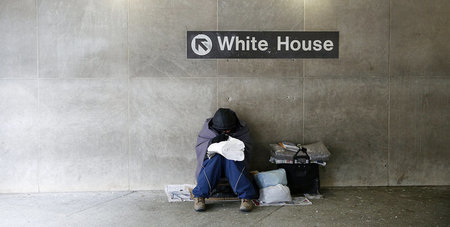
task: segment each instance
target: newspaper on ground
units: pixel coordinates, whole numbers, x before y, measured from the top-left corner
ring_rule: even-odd
[[[304,194],[304,196],[308,199],[321,199],[323,196],[320,194]]]
[[[196,185],[188,184],[182,184],[178,185],[166,185],[165,190],[169,202],[176,202],[193,201],[191,197],[190,190],[191,190],[196,187],[194,186]]]
[[[313,203],[305,197],[300,196],[298,197],[294,197],[292,198],[292,202],[288,202],[272,203],[264,203],[260,202],[257,200],[253,200],[254,204],[257,206],[297,206],[306,205],[310,205]]]

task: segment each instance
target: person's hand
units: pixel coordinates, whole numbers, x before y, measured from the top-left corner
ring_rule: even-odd
[[[217,143],[228,140],[229,136],[225,134],[221,134],[212,139],[212,143]]]

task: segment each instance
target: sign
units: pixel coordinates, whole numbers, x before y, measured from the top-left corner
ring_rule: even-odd
[[[316,32],[293,32],[271,31],[257,32],[259,31],[187,31],[187,58],[194,59],[249,58],[338,58],[339,54],[339,32],[334,31]]]

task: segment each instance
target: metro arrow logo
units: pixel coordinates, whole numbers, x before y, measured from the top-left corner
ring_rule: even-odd
[[[207,40],[202,38],[197,38],[195,42],[196,42],[196,49],[199,50],[199,47],[203,47],[201,48],[206,51],[207,49],[208,51],[207,45],[206,47],[205,42],[209,42]]]
[[[208,54],[211,50],[212,48],[212,42],[210,38],[206,35],[202,34],[199,34],[193,38],[191,44],[191,48],[194,53],[201,56]]]

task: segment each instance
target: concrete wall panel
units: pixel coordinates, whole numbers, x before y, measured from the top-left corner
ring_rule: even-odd
[[[67,78],[80,77],[84,78],[89,77],[125,77],[127,74],[127,65],[128,61],[127,50],[127,1],[121,0],[82,0],[76,1],[54,0],[38,0],[39,24],[39,73],[40,77],[52,77]]]
[[[41,191],[81,191],[104,190],[128,190],[128,167],[127,92],[127,80],[95,79],[70,79],[60,80],[48,79],[40,81],[40,153],[40,167],[39,174]]]
[[[305,76],[338,76],[342,77],[349,76],[388,76],[389,28],[389,0],[375,1],[330,0],[306,0],[305,5],[305,30],[312,31],[339,31],[340,36],[339,41],[339,59],[311,59],[305,60]]]
[[[194,148],[197,134],[205,118],[211,117],[218,107],[230,107],[249,123],[254,143],[252,161],[253,169],[266,170],[276,167],[268,163],[270,143],[286,140],[308,143],[322,140],[333,154],[327,166],[321,169],[323,186],[379,185],[448,185],[449,135],[449,67],[450,5],[448,1],[389,0],[369,1],[345,0],[114,0],[2,0],[0,4],[0,187],[0,192],[72,191],[162,189],[165,184],[194,182],[195,155]],[[228,59],[186,59],[186,34],[188,30],[297,31],[323,31],[332,30],[340,32],[339,59]]]
[[[228,31],[238,30],[245,31],[301,31],[303,28],[303,0],[286,0],[282,1],[272,0],[253,0],[249,1],[231,0],[222,0],[218,2],[218,29]],[[218,60],[218,74],[221,76],[269,77],[301,77],[303,74],[303,64],[302,60],[296,59],[278,59],[274,60],[266,59],[240,59],[238,60]]]
[[[219,17],[218,23],[219,29],[224,30],[235,30],[235,29],[252,31],[265,30],[277,30],[281,31],[303,29],[303,0],[250,0],[246,1],[232,0],[218,0],[218,13]]]
[[[212,0],[195,1],[190,7],[181,7],[173,2],[169,2],[149,0],[130,0],[130,7],[129,35],[130,55],[130,76],[135,77],[194,77],[205,76],[209,77],[217,75],[216,64],[216,60],[205,60],[187,59],[186,46],[186,32],[189,30],[216,30],[217,26],[217,2]]]
[[[0,177],[0,193],[27,192],[38,192],[38,149],[37,151],[38,143],[37,110],[38,93],[36,80],[12,80],[0,80]]]
[[[188,78],[134,78],[131,83],[130,92],[130,114],[131,119],[130,132],[130,182],[132,190],[147,189],[160,189],[167,184],[195,183],[194,175],[196,164],[195,148],[197,136],[206,118],[211,117],[217,108],[217,84],[215,78],[196,79]]]
[[[387,162],[388,152],[387,148],[388,138],[388,79],[371,77],[367,78],[350,78],[333,79],[327,78],[305,78],[305,110],[304,127],[305,143],[320,141],[324,142],[332,154],[330,159],[321,176],[321,183],[327,186],[387,185]]]
[[[396,0],[391,2],[391,36],[390,59],[390,71],[392,76],[450,76],[450,47],[449,43],[450,35],[450,1],[444,0],[434,0],[425,2],[417,0]]]
[[[450,185],[450,142],[449,138],[450,132],[450,78],[418,78],[404,77],[391,80],[391,84],[390,151],[390,157],[389,161],[390,171],[390,177],[389,181],[391,185]]]
[[[247,122],[255,146],[251,154],[251,164],[254,169],[263,170],[273,166],[269,164],[269,143],[274,143],[283,140],[302,142],[302,120],[303,116],[302,107],[302,79],[250,78],[219,78],[219,106],[231,108],[237,112],[238,116]]]
[[[0,78],[36,78],[37,60],[37,40],[36,36],[37,32],[36,25],[36,13],[35,0],[2,0],[0,3],[0,32],[1,36],[0,43]]]

